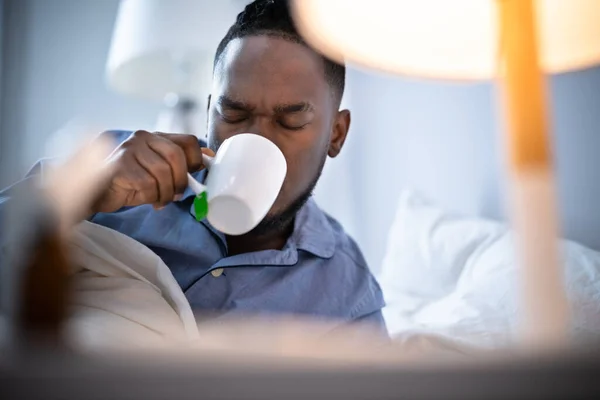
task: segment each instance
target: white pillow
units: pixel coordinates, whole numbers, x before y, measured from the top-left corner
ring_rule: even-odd
[[[511,233],[505,225],[491,221],[454,215],[430,204],[410,191],[401,194],[397,212],[388,237],[387,250],[379,279],[387,304],[383,312],[391,335],[400,338],[418,334],[434,335],[479,348],[495,348],[508,345],[516,339],[518,300],[516,260]],[[561,241],[565,266],[565,281],[572,308],[573,326],[578,337],[590,335],[600,331],[600,253],[568,241]]]

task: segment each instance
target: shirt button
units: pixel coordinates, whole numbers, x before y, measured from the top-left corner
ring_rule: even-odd
[[[211,275],[216,278],[222,275],[223,273],[223,268],[218,268],[211,271]]]

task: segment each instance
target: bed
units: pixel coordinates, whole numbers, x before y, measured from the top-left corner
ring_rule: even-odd
[[[400,196],[393,224],[388,237],[386,253],[378,279],[383,290],[387,305],[383,311],[390,335],[398,341],[420,346],[453,345],[466,349],[496,349],[512,346],[518,342],[520,322],[519,271],[513,244],[514,234],[504,225],[495,221],[467,217],[445,211],[414,192],[405,191]],[[565,286],[570,305],[571,317],[570,338],[578,342],[590,339],[600,331],[600,253],[571,241],[562,240],[560,244],[565,270]]]

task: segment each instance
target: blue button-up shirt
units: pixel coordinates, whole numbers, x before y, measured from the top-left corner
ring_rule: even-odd
[[[144,244],[157,254],[171,270],[195,312],[205,312],[211,315],[220,315],[236,312],[257,314],[272,313],[289,313],[331,318],[343,321],[369,321],[385,330],[381,309],[384,304],[382,293],[356,244],[344,231],[339,223],[326,215],[311,198],[297,214],[293,232],[281,250],[266,250],[229,256],[226,237],[211,226],[208,221],[196,222],[193,213],[193,193],[188,189],[181,200],[171,203],[161,210],[156,210],[150,205],[127,207],[113,213],[98,213],[91,218],[92,222],[114,229]],[[126,139],[130,132],[116,131],[110,133],[120,141]],[[204,180],[205,170],[194,174],[199,181]]]

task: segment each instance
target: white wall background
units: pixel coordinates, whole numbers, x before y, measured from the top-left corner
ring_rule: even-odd
[[[383,76],[352,69],[348,72],[347,95],[343,103],[353,111],[352,129],[342,156],[328,163],[316,193],[319,203],[342,222],[359,243],[373,269],[378,269],[386,244],[386,237],[400,190],[410,187],[419,190],[442,205],[472,215],[481,215],[502,219],[504,215],[502,159],[493,88],[488,84],[466,85],[444,84]],[[107,89],[104,83],[104,66],[119,0],[4,0],[5,4],[2,68],[2,111],[0,121],[0,161],[3,168],[0,186],[5,186],[18,178],[44,151],[45,139],[76,117],[104,128],[151,128],[159,110],[159,105],[120,97]],[[600,68],[551,78],[561,211],[565,235],[600,250],[600,213],[596,205],[600,195],[600,93]]]
[[[359,212],[343,215],[348,220],[355,218],[349,227],[356,228],[355,235],[374,268],[378,267],[386,245],[386,238],[399,192],[407,187],[418,190],[445,207],[471,215],[478,215],[505,220],[506,212],[504,197],[506,192],[503,166],[504,160],[499,114],[495,100],[495,88],[490,84],[461,85],[379,76],[352,70],[349,77],[350,95],[348,101],[354,113],[350,154],[345,160],[353,187],[361,184],[361,189],[353,192],[351,201]],[[600,67],[552,77],[549,82],[553,97],[551,106],[558,180],[558,189],[563,235],[600,250],[600,156]],[[331,203],[347,201],[339,195],[350,192],[341,186]],[[338,186],[339,169],[329,183]]]
[[[83,120],[88,123],[108,127],[132,127],[149,128],[153,126],[160,105],[125,98],[113,93],[105,86],[104,69],[111,38],[113,25],[119,2],[115,0],[5,0],[8,5],[7,16],[14,23],[10,30],[12,45],[7,54],[7,70],[4,79],[8,84],[3,94],[6,105],[2,116],[9,118],[2,127],[2,135],[10,137],[12,142],[18,142],[19,155],[12,161],[15,168],[12,179],[18,176],[44,153],[45,139],[73,119]],[[13,157],[17,154],[12,152],[8,156]]]

